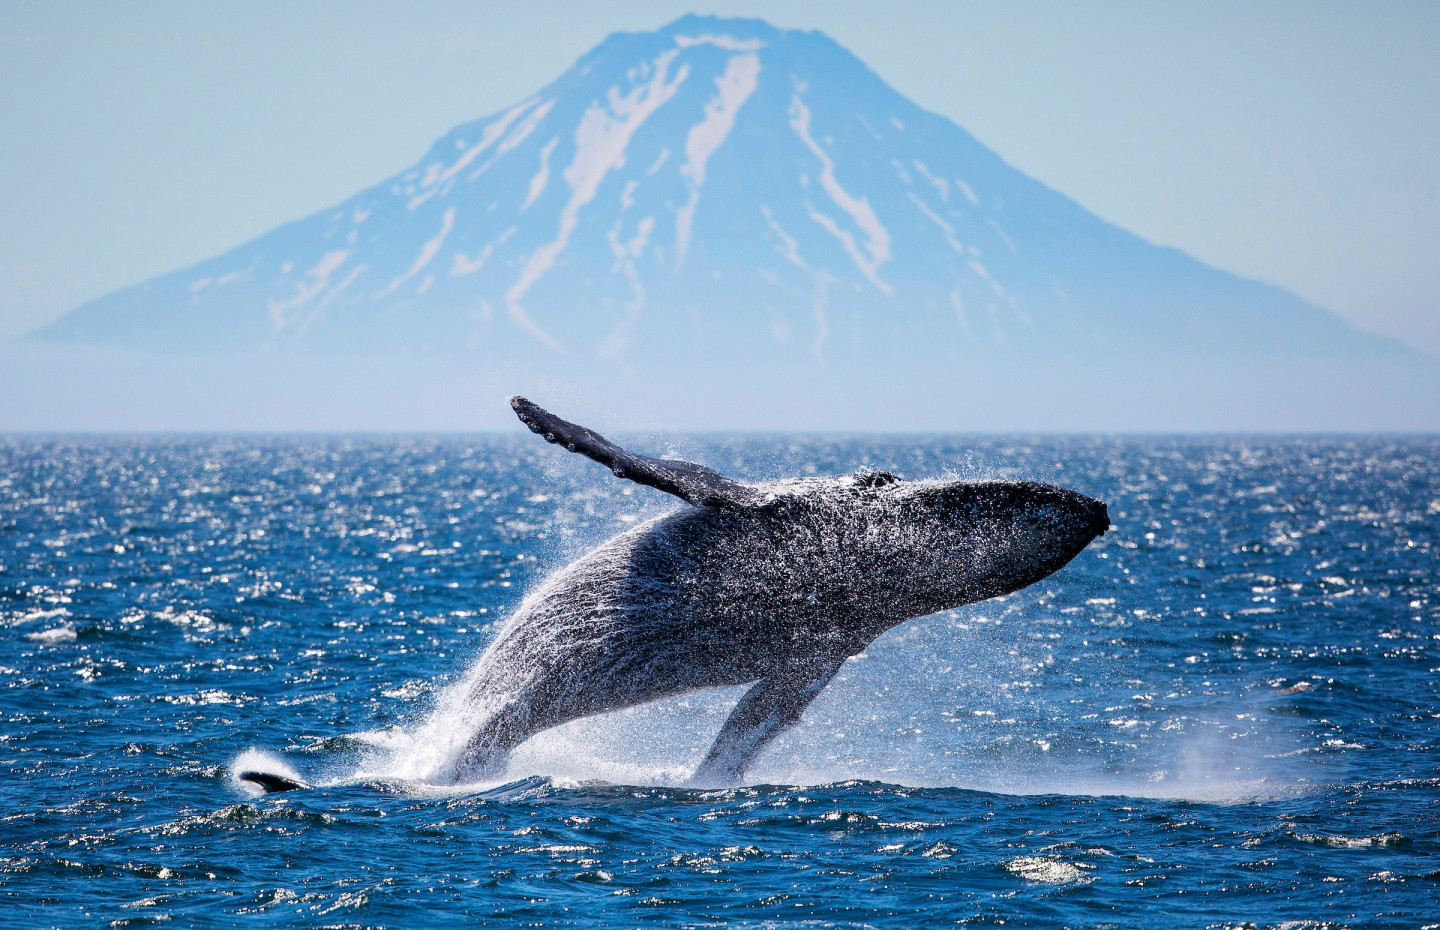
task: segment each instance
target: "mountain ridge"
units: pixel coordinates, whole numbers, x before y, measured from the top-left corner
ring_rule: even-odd
[[[86,303],[31,338],[171,351],[446,352],[549,368],[587,366],[636,378],[676,370],[739,371],[755,364],[802,371],[831,364],[897,372],[919,361],[1070,358],[1291,356],[1317,358],[1413,355],[1412,350],[1361,330],[1281,289],[1213,269],[1177,249],[1151,244],[1015,169],[952,121],[919,108],[823,32],[777,29],[761,21],[687,16],[655,32],[614,33],[529,99],[448,131],[417,162],[329,209],[295,220],[224,254]]]

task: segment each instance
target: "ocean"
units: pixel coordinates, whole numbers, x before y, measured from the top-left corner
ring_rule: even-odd
[[[462,675],[527,589],[592,545],[678,503],[523,434],[486,437],[0,437],[0,922],[10,926],[414,926],[432,922],[502,927],[1440,927],[1440,439],[1421,437],[628,436],[639,449],[678,453],[745,480],[884,467],[905,477],[1024,477],[1064,485],[1107,501],[1115,528],[1058,573],[1023,592],[898,626],[845,666],[797,725],[768,748],[739,789],[682,788],[741,690],[703,692],[566,725],[530,740],[495,784],[430,785],[408,777],[444,688]],[[233,776],[250,763],[300,775],[313,789],[257,797]]]

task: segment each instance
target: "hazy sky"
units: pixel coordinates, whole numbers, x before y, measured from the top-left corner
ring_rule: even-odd
[[[959,123],[1011,163],[1115,223],[1228,270],[1284,286],[1359,323],[1440,357],[1440,2],[1100,3],[819,2],[695,3],[458,2],[32,3],[3,0],[0,17],[0,337],[18,335],[91,297],[200,260],[333,203],[412,163],[448,128],[518,101],[553,79],[612,30],[652,30],[689,11],[764,17],[778,26],[822,29],[855,53],[900,92]]]

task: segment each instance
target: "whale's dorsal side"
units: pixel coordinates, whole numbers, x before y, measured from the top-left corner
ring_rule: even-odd
[[[674,495],[694,505],[737,510],[758,503],[762,497],[756,490],[734,481],[706,467],[685,461],[656,459],[631,452],[610,442],[596,432],[564,420],[522,397],[514,396],[510,402],[518,417],[529,429],[549,442],[586,456],[612,470],[616,476]]]

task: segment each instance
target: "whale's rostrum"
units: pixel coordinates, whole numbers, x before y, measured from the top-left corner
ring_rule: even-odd
[[[1022,589],[1061,568],[1110,525],[1105,504],[1077,492],[1044,484],[1006,480],[906,481],[884,472],[742,484],[697,464],[638,456],[517,396],[510,401],[523,423],[546,440],[605,464],[618,476],[673,494],[692,504],[621,533],[550,576],[531,590],[460,684],[463,712],[449,719],[465,733],[450,735],[465,747],[447,765],[449,780],[462,781],[498,775],[510,751],[534,734],[575,719],[711,687],[750,684],[693,776],[694,784],[735,784],[769,741],[793,724],[849,657],[861,653],[876,636],[905,621]]]

